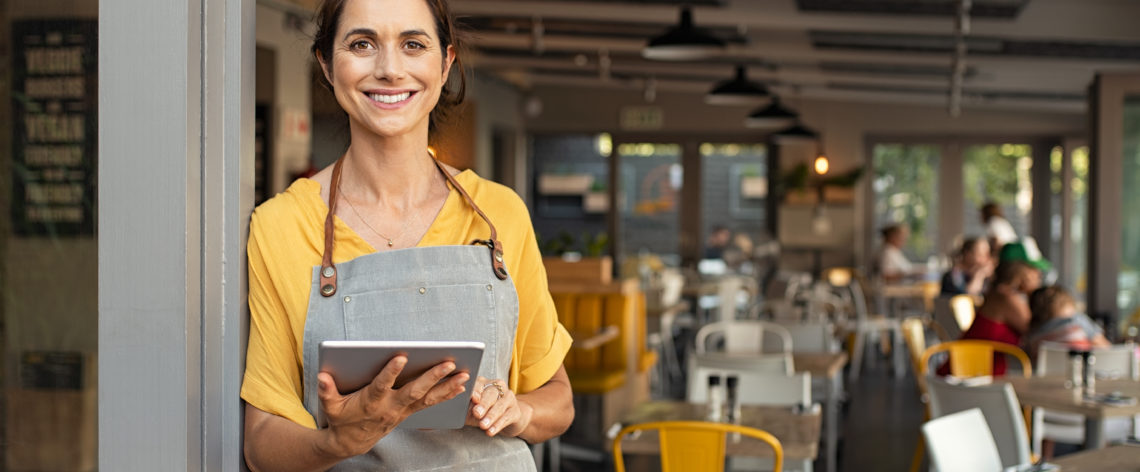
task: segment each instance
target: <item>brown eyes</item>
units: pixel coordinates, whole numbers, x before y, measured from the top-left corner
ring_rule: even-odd
[[[365,40],[357,40],[349,43],[349,48],[354,51],[363,51],[372,49],[376,49],[374,45],[371,41]],[[408,40],[403,43],[403,47],[406,49],[415,50],[421,50],[428,49],[426,45],[419,41],[413,40]]]

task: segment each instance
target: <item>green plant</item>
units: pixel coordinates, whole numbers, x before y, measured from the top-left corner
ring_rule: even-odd
[[[584,242],[584,252],[587,257],[600,257],[604,254],[609,242],[608,234],[604,233],[598,233],[592,236],[588,233],[582,233],[582,239]]]

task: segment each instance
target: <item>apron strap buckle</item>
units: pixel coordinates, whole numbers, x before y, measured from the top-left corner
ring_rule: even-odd
[[[490,249],[491,260],[493,271],[497,278],[501,280],[505,280],[509,277],[505,267],[502,245],[499,241],[492,239],[481,240],[477,239],[472,241],[471,245],[480,244],[485,245]]]

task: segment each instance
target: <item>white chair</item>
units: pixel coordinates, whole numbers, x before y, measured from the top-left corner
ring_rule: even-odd
[[[722,376],[721,386],[725,384],[724,378],[729,375],[734,375],[739,379],[738,394],[742,405],[793,406],[811,406],[811,373],[788,374],[757,372],[747,368],[740,369],[724,368],[700,368],[690,372],[687,400],[692,403],[703,403],[707,401],[707,383],[710,376]],[[742,458],[729,458],[729,467],[725,470],[771,470],[771,461],[757,458]],[[785,462],[784,470],[812,471],[812,460],[801,460]]]
[[[1036,407],[1033,412],[1035,424],[1041,424],[1041,428],[1034,428],[1032,440],[1033,453],[1040,454],[1042,441],[1048,440],[1070,444],[1083,444],[1085,437],[1085,419],[1083,415],[1053,411]],[[1137,361],[1135,353],[1136,344],[1128,343],[1101,349],[1094,349],[1096,360],[1094,373],[1099,377],[1140,379],[1140,365]],[[1068,353],[1070,349],[1065,344],[1043,342],[1038,350],[1035,371],[1038,376],[1063,376],[1068,374],[1069,362]],[[1140,425],[1140,415],[1129,418],[1109,418],[1104,423],[1104,436],[1109,441],[1120,441],[1138,433],[1137,429]]]
[[[709,351],[708,346],[710,340],[723,340],[723,347],[720,351],[731,353],[750,353],[759,354],[767,352],[792,352],[793,342],[790,332],[780,324],[756,320],[736,320],[709,323],[698,330],[695,340],[696,354],[702,354]],[[765,341],[771,339],[779,340],[779,347],[774,347]]]
[[[933,321],[940,337],[943,341],[947,341],[960,339],[963,332],[972,324],[975,314],[974,299],[968,295],[956,295],[952,296],[940,296],[934,300],[934,306]]]
[[[835,337],[835,326],[831,322],[818,322],[788,323],[778,323],[788,331],[791,337],[793,352],[836,352],[838,348]]]
[[[972,409],[980,409],[985,419],[1000,457],[1002,467],[1010,467],[1031,463],[1029,440],[1024,417],[1012,386],[1007,383],[996,383],[987,385],[969,386],[952,384],[941,378],[929,375],[926,380],[930,398],[930,408],[931,418],[937,418],[951,414]]]
[[[930,457],[932,467],[941,472],[1002,472],[1002,463],[994,439],[981,410],[975,408],[930,420],[921,427]]]
[[[885,332],[891,335],[895,341],[901,341],[901,320],[893,318],[880,314],[871,314],[868,309],[866,297],[858,277],[853,277],[849,279],[846,287],[849,291],[855,317],[853,321],[849,322],[846,329],[855,333],[854,340],[851,352],[852,356],[848,373],[849,381],[856,381],[860,375],[866,339],[878,333]],[[905,370],[903,365],[902,354],[903,349],[897,348],[892,350],[892,365],[897,376]],[[896,342],[896,347],[901,347],[901,343]]]

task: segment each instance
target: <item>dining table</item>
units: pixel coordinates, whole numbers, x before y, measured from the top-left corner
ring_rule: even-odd
[[[1085,449],[1100,449],[1105,447],[1104,422],[1106,418],[1140,415],[1140,381],[1128,379],[1097,380],[1095,386],[1096,391],[1102,397],[1087,399],[1080,389],[1069,387],[1066,378],[1059,376],[1042,376],[1025,378],[1011,377],[1005,378],[1013,387],[1020,403],[1024,406],[1038,407],[1053,410],[1084,415],[1086,423],[1085,434]],[[1114,393],[1123,398],[1121,401],[1107,401],[1102,395]]]
[[[800,409],[796,407],[741,405],[741,418],[737,424],[763,430],[775,436],[782,446],[785,461],[798,460],[814,460],[817,455],[821,428],[821,413],[816,409]],[[671,400],[654,400],[639,404],[622,416],[618,424],[611,429],[615,434],[622,427],[634,424],[663,421],[705,421],[707,408],[705,404]],[[622,440],[622,450],[624,454],[660,454],[659,436],[651,430],[637,435],[632,435]],[[771,447],[758,441],[727,441],[725,449],[728,456],[773,457],[774,453]],[[607,451],[612,451],[612,441],[605,441]]]
[[[1140,444],[1128,443],[1100,449],[1083,451],[1059,457],[1049,461],[1051,463],[1060,467],[1060,472],[1140,472]]]
[[[810,373],[813,381],[822,380],[826,385],[824,398],[812,400],[822,402],[824,413],[822,422],[823,466],[826,472],[834,472],[837,468],[839,417],[839,402],[842,396],[842,376],[843,368],[849,360],[846,351],[836,352],[792,352],[792,366],[796,373]],[[751,357],[766,355],[764,354],[711,352],[702,355],[706,357],[746,361]]]

